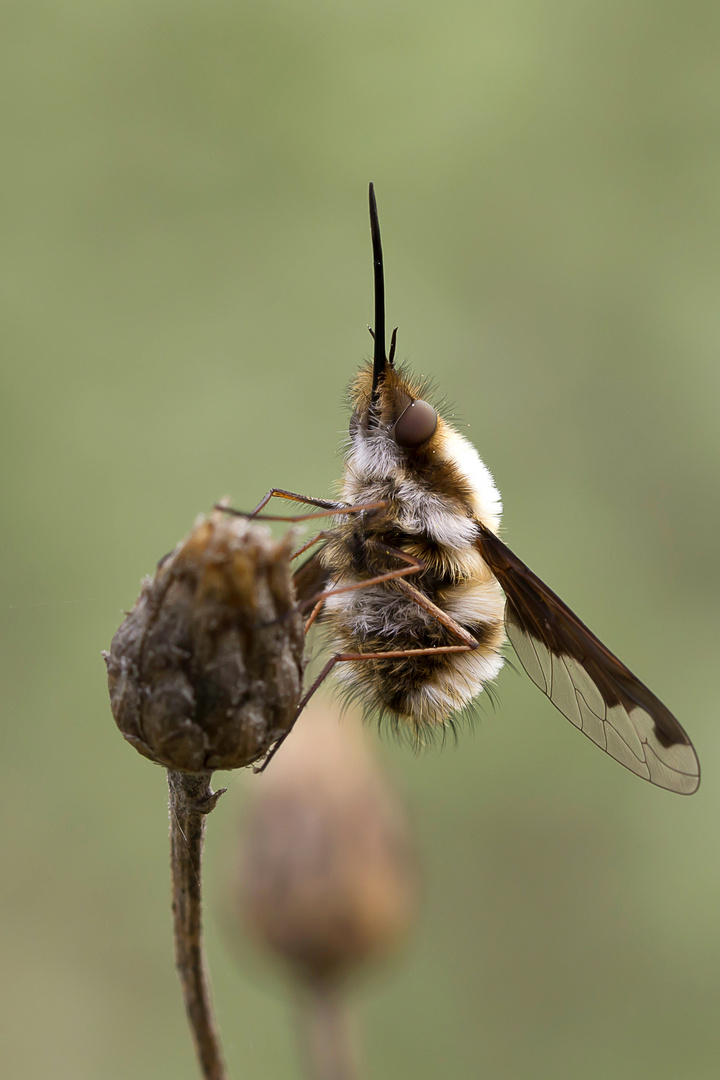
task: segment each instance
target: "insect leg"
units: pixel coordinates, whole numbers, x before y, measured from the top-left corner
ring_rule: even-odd
[[[397,549],[377,544],[386,551],[409,564],[408,567],[396,569],[385,574],[348,585],[335,587],[313,596],[302,602],[301,608],[307,608],[314,604],[313,611],[304,628],[306,633],[317,617],[327,597],[349,591],[357,590],[391,580],[397,580],[400,587],[413,599],[415,603],[448,629],[468,647],[473,650],[477,648],[479,644],[474,636],[412,584],[403,579],[424,569],[421,561]],[[318,540],[324,538],[329,534],[322,532],[295,554],[300,554]]]
[[[335,506],[331,509],[326,509],[319,512],[305,515],[286,516],[272,515],[258,515],[256,510],[249,512],[241,511],[227,506],[221,503],[215,504],[213,508],[234,516],[255,520],[278,521],[296,523],[316,519],[320,519],[330,516],[354,514],[370,510],[385,509],[390,505],[388,500],[378,500],[378,501],[350,506]]]
[[[325,602],[324,596],[322,599],[318,600],[309,618],[305,623],[304,632],[306,636],[313,623],[320,613]]]
[[[473,650],[479,646],[477,640],[449,615],[427,598],[421,591],[402,579],[423,570],[424,565],[421,561],[405,553],[388,548],[387,550],[409,564],[383,574],[346,585],[337,586],[309,597],[298,605],[300,611],[312,609],[312,613],[305,626],[306,633],[317,617],[325,601],[329,597],[346,592],[359,590],[395,579],[419,606],[429,613],[464,642],[464,647]],[[301,554],[320,539],[324,539],[329,534],[322,531],[293,555],[293,558]]]
[[[397,584],[413,599],[415,603],[458,637],[471,649],[476,649],[479,644],[475,637],[442,609],[427,598],[424,594],[408,581],[402,580]]]
[[[399,580],[398,584],[415,602],[421,608],[435,617],[437,621],[453,632],[457,637],[472,649],[478,648],[478,643],[474,636],[470,633],[448,614],[435,604],[410,582],[405,580]],[[396,548],[375,542],[374,546],[380,548],[405,562],[417,565],[419,560]]]
[[[406,555],[406,560],[413,563],[409,566],[396,569],[375,577],[358,581],[351,584],[337,586],[309,598],[300,604],[301,610],[310,606],[322,599],[323,601],[329,597],[350,591],[360,590],[371,586],[404,577],[418,572],[425,567],[420,561]]]
[[[304,601],[302,606],[309,606],[319,600],[344,592],[356,590],[388,581],[397,579],[399,584],[411,597],[417,605],[433,616],[443,625],[458,637],[469,648],[474,650],[479,646],[474,636],[409,582],[402,579],[422,570],[425,566],[421,561],[397,549],[382,544],[384,550],[409,564],[409,566],[390,571],[386,574],[344,586],[339,586]],[[317,617],[314,612],[308,626]]]
[[[265,507],[272,497],[277,497],[319,507],[325,509],[336,509],[344,505],[336,501],[317,499],[290,492],[284,489],[271,488],[266,494],[255,508],[248,516],[253,517]]]
[[[330,658],[300,702],[297,715],[299,716],[306,706],[311,698],[330,673],[334,667],[339,662],[404,658],[411,656],[431,655],[472,651],[473,647],[469,645],[453,645],[404,650],[396,650],[368,653],[339,653]]]
[[[337,663],[349,661],[378,660],[401,658],[410,656],[431,655],[472,651],[472,647],[468,645],[459,645],[455,646],[441,646],[422,649],[396,650],[392,651],[371,653],[339,653],[330,658],[300,702],[292,726],[279,738],[268,752],[260,766],[253,766],[253,772],[258,773],[263,772],[293,729],[296,722],[312,697],[329,675]]]
[[[322,530],[301,547],[293,553],[292,560],[293,560],[303,554],[320,540],[328,538],[331,534],[328,530]]]

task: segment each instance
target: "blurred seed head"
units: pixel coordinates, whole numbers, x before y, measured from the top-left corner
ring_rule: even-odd
[[[294,609],[295,600],[290,569],[291,536],[277,542],[266,527],[215,511],[210,518],[200,517],[191,533],[158,566],[155,576],[144,580],[139,598],[113,638],[109,654],[105,654],[112,712],[122,734],[141,754],[166,767],[192,772],[240,768],[258,760],[293,723],[300,696],[304,666],[303,619]]]
[[[339,722],[336,714],[318,707],[304,716],[252,793],[241,856],[239,897],[241,917],[256,938],[282,958],[300,978],[315,986],[331,984],[347,976],[360,962],[386,954],[403,937],[413,917],[417,898],[417,868],[405,813],[366,746],[361,730]]]

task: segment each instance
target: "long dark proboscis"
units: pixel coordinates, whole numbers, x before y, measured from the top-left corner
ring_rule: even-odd
[[[373,256],[374,278],[374,350],[372,396],[373,404],[377,400],[380,381],[384,375],[388,361],[385,349],[385,305],[383,256],[377,206],[373,182],[369,186],[369,205]]]

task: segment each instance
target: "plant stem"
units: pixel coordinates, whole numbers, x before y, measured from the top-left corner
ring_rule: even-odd
[[[172,900],[176,962],[189,1023],[204,1080],[227,1080],[228,1076],[221,1049],[213,1008],[202,937],[201,865],[206,815],[211,812],[225,788],[213,793],[210,784],[211,772],[194,774],[168,769]]]
[[[335,986],[316,984],[310,987],[303,1008],[303,1024],[309,1064],[309,1074],[313,1080],[357,1080],[358,1075],[354,1058],[349,1020],[341,991]]]

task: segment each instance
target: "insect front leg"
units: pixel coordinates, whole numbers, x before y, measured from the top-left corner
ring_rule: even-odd
[[[378,500],[372,502],[351,505],[327,503],[330,508],[313,513],[302,515],[260,515],[257,508],[251,512],[238,510],[221,503],[215,503],[213,508],[234,516],[241,517],[251,520],[276,521],[294,523],[340,515],[344,516],[374,510],[387,509],[390,504],[388,500]],[[309,504],[316,505],[316,501]]]
[[[284,489],[273,488],[268,491],[255,508],[248,516],[253,517],[261,511],[273,497],[282,498],[304,504],[318,507],[322,509],[337,509],[342,508],[345,504],[335,501],[318,499],[291,492]]]

